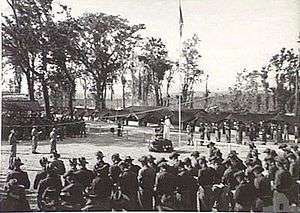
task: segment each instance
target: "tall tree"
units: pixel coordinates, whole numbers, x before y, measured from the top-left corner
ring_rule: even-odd
[[[93,14],[89,13],[84,15],[76,20],[79,28],[78,31],[81,37],[80,41],[73,44],[76,54],[76,59],[84,65],[86,71],[90,76],[92,78],[95,91],[95,101],[97,109],[106,108],[105,95],[106,87],[108,80],[112,78],[120,69],[122,63],[123,57],[122,57],[125,52],[129,52],[134,46],[135,41],[139,39],[138,31],[144,28],[144,25],[129,25],[128,21],[118,16],[107,15],[102,13]]]
[[[158,39],[152,37],[150,38],[145,39],[145,43],[142,48],[143,52],[142,57],[141,55],[140,60],[144,62],[147,67],[149,72],[148,74],[150,77],[150,82],[151,82],[154,89],[156,104],[157,106],[161,106],[163,104],[162,91],[161,93],[162,82],[164,79],[165,74],[167,70],[170,70],[172,66],[170,61],[167,59],[168,53],[168,52],[165,45],[160,38]]]
[[[180,71],[184,74],[184,78],[182,92],[182,101],[184,102],[188,102],[186,101],[192,102],[193,100],[194,85],[198,82],[200,81],[200,77],[205,73],[199,67],[200,57],[201,59],[200,51],[199,53],[198,47],[200,40],[196,34],[194,34],[193,37],[183,42],[183,47],[182,51],[183,59],[183,66]]]
[[[294,106],[293,102],[295,98],[294,96],[295,90],[295,78],[296,80],[295,71],[297,68],[299,63],[298,59],[298,55],[291,49],[282,48],[279,53],[274,55],[271,59],[267,67],[266,72],[271,73],[275,73],[275,77],[276,85],[275,91],[277,103],[277,110],[283,113],[287,111],[292,111]]]

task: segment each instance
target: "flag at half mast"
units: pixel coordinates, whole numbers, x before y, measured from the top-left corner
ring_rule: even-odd
[[[181,0],[179,0],[179,23],[180,37],[182,37],[183,29],[183,18],[181,4]]]

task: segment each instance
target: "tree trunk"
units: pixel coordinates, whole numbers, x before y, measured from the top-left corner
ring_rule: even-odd
[[[101,100],[101,109],[106,109],[106,83],[104,82],[103,81],[102,86],[101,90],[102,88],[101,95],[102,93]]]
[[[42,91],[43,93],[44,103],[44,107],[47,118],[51,118],[50,107],[49,97],[49,93],[46,81],[45,80],[43,75],[41,78]]]
[[[123,84],[122,87],[122,106],[124,110],[126,106],[125,99],[125,84]]]
[[[75,96],[76,91],[75,90],[75,83],[73,84],[72,85],[68,94],[68,103],[69,113],[71,117],[72,119],[74,115],[73,100]]]
[[[101,110],[101,95],[102,97],[101,88],[101,82],[97,81],[96,84],[96,94],[94,95],[95,103],[95,109],[99,111]]]
[[[30,72],[27,72],[25,76],[26,76],[27,85],[29,97],[30,100],[33,101],[35,100],[34,93],[34,84],[33,75],[34,74],[30,75]]]
[[[156,106],[160,106],[160,99],[159,94],[158,87],[156,84],[154,87],[155,91],[156,105]]]

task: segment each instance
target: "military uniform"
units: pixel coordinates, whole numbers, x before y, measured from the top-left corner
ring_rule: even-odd
[[[55,130],[52,130],[51,134],[50,132],[50,140],[51,146],[50,153],[52,153],[57,152],[57,148],[56,148],[58,136],[57,132]]]
[[[291,187],[293,183],[293,180],[289,172],[281,168],[279,168],[276,173],[275,176],[274,185],[274,189],[280,193],[281,193],[285,194],[288,199],[290,200],[290,196],[289,195]]]
[[[83,195],[83,191],[84,189],[82,185],[77,182],[72,182],[61,190],[61,197],[63,201],[61,205],[62,205],[62,211],[66,210],[79,211],[83,205],[84,203]]]
[[[196,211],[197,209],[197,193],[198,187],[196,179],[194,178],[188,170],[184,170],[180,172],[179,173],[177,179],[178,192],[180,193],[181,197],[181,206],[180,210],[191,211]]]
[[[47,178],[44,179],[40,181],[40,183],[38,187],[38,193],[37,197],[38,205],[41,210],[45,209],[44,208],[42,200],[45,192],[47,188],[51,188],[55,189],[54,196],[58,198],[59,197],[59,193],[62,188],[62,184],[61,180],[59,176],[54,174],[50,175],[48,174]]]
[[[256,176],[254,180],[254,184],[256,191],[256,197],[255,207],[254,211],[263,211],[263,207],[270,206],[272,205],[272,197],[273,197],[270,180],[266,177],[264,177],[261,173],[257,178]]]
[[[36,153],[37,146],[38,144],[37,145],[38,140],[38,136],[39,134],[36,128],[34,127],[31,132],[32,142],[32,153]]]
[[[198,194],[200,206],[200,211],[211,211],[215,201],[214,194],[212,189],[213,183],[214,185],[216,175],[216,171],[213,168],[209,167],[203,167],[205,168],[200,169],[198,175],[198,182],[200,187],[199,188]]]
[[[159,208],[163,208],[167,206],[169,208],[175,208],[175,204],[174,201],[175,197],[174,196],[174,192],[176,188],[176,177],[171,173],[166,171],[162,171],[157,174],[156,179],[155,186],[157,198],[156,200],[156,204],[158,207]]]
[[[153,203],[154,187],[156,175],[156,171],[152,168],[147,166],[143,166],[139,171],[138,175],[139,193],[139,201],[141,205],[141,210],[148,211],[152,210],[153,208]]]
[[[234,192],[235,207],[235,211],[240,212],[250,212],[254,204],[254,203],[256,196],[256,192],[253,184],[246,182],[248,181],[243,180],[237,187],[235,193]]]
[[[19,185],[15,185],[15,186],[9,188],[6,195],[2,197],[1,201],[0,202],[0,212],[24,212],[31,211],[30,206],[27,200],[26,201],[25,189],[23,186]]]
[[[121,176],[120,174],[119,184],[121,188],[122,193],[123,193],[128,196],[130,200],[130,204],[127,210],[136,210],[137,208],[137,196],[138,184],[136,176],[136,174],[130,170],[129,171],[126,167],[123,172],[122,170]]]
[[[119,177],[121,173],[122,172],[120,166],[119,168],[118,164],[114,164],[110,166],[109,170],[109,174],[113,182],[114,183],[118,183],[119,181]]]
[[[16,179],[17,180],[17,184],[19,185],[23,185],[25,189],[29,189],[30,187],[30,180],[29,180],[27,172],[25,172],[21,170],[17,169],[19,170],[13,170],[9,172],[7,178],[6,182],[7,182],[12,179]]]
[[[79,183],[85,188],[90,186],[92,182],[95,177],[95,173],[92,171],[86,168],[80,168],[79,170],[74,173]]]
[[[54,159],[51,163],[53,164],[53,166],[57,168],[56,171],[57,174],[60,175],[64,175],[66,171],[65,166],[63,161],[58,159]]]
[[[39,184],[41,180],[45,179],[47,177],[47,173],[45,169],[43,169],[43,170],[37,173],[34,181],[34,185],[33,187],[34,189],[38,189]]]
[[[17,143],[16,136],[14,131],[11,131],[11,132],[8,139],[9,143],[11,146],[11,152],[9,160],[9,168],[12,169],[13,165],[12,166],[14,158],[16,157],[17,149]]]

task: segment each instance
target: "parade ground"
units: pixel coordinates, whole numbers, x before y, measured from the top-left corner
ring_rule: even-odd
[[[58,152],[61,154],[61,158],[64,162],[67,170],[70,169],[68,159],[73,158],[85,157],[89,163],[88,168],[92,169],[96,161],[95,153],[98,151],[102,151],[105,156],[104,161],[111,163],[111,156],[115,153],[120,153],[121,159],[129,155],[135,159],[133,163],[140,164],[137,160],[140,156],[151,154],[148,150],[148,140],[150,140],[153,135],[154,129],[149,127],[132,127],[126,126],[124,129],[124,133],[123,137],[119,137],[115,134],[114,136],[110,131],[103,131],[100,133],[88,133],[87,138],[68,138],[58,142],[57,147]],[[27,194],[28,199],[32,208],[37,210],[36,201],[36,190],[33,189],[33,183],[36,173],[41,168],[38,160],[44,156],[50,158],[50,142],[46,140],[44,141],[40,141],[37,150],[41,154],[31,154],[31,141],[20,141],[17,148],[17,156],[21,158],[24,164],[22,168],[27,171],[31,182],[31,186]],[[185,133],[181,133],[181,143],[178,142],[178,132],[171,132],[171,139],[173,143],[175,151],[181,154],[180,159],[190,156],[191,152],[197,150],[203,155],[208,156],[208,148],[206,147],[207,141],[205,142],[203,146],[187,146],[187,137]],[[8,171],[8,162],[10,151],[10,147],[7,141],[1,141],[1,167],[0,180],[1,194],[3,194],[3,189],[6,179],[6,175]],[[230,150],[235,150],[239,153],[239,157],[244,161],[249,149],[247,145],[238,145],[234,143],[234,138],[231,144],[225,143],[225,138],[222,138],[221,142],[216,143],[216,147],[220,149],[224,157],[226,157]],[[261,154],[259,159],[264,160],[264,155],[263,150],[267,147],[278,151],[273,142],[269,142],[265,145],[261,145],[261,141],[256,143],[258,149]],[[151,152],[152,155],[158,159],[162,157],[168,158],[169,153],[159,153]],[[195,137],[196,141],[199,137],[196,133]],[[214,137],[211,139],[215,142]]]

